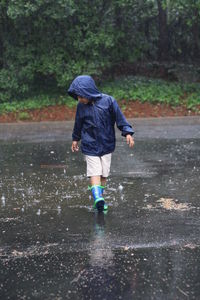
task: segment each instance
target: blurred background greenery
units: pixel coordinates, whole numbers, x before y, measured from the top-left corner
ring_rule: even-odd
[[[111,94],[118,100],[123,99],[166,103],[174,106],[183,104],[194,110],[200,103],[200,0],[86,0],[36,0],[32,1],[22,0],[0,0],[0,112],[14,111],[22,109],[32,109],[55,104],[65,104],[72,107],[75,103],[66,94],[67,88],[75,76],[82,74],[91,74],[97,82],[98,87],[106,93]]]

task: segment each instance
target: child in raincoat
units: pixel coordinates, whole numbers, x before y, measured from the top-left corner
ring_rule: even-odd
[[[94,207],[99,211],[107,210],[108,207],[104,199],[103,194],[107,178],[109,176],[111,161],[111,155],[115,148],[115,144],[116,140],[115,135],[115,123],[126,139],[127,143],[130,147],[134,147],[134,140],[132,136],[134,132],[131,126],[127,121],[121,111],[115,99],[109,95],[101,93],[97,88],[92,77],[86,75],[82,75],[75,78],[68,89],[68,94],[78,101],[74,127],[72,135],[72,144],[71,149],[73,153],[79,150],[78,142],[81,140],[81,149],[83,154],[85,155],[87,167],[87,175],[90,179],[90,187],[94,200]]]

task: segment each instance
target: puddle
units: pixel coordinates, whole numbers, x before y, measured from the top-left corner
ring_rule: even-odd
[[[119,146],[113,155],[112,170],[105,192],[105,199],[109,206],[108,212],[101,219],[96,216],[92,207],[93,202],[90,193],[87,189],[88,183],[85,174],[85,162],[80,152],[72,156],[69,142],[54,142],[6,144],[2,145],[0,155],[0,188],[0,224],[1,228],[0,245],[0,299],[7,299],[110,299],[170,299],[174,298],[182,299],[183,293],[190,295],[190,299],[198,299],[200,287],[196,285],[199,278],[200,252],[200,221],[198,208],[200,195],[199,182],[200,159],[199,154],[200,145],[199,141],[190,142],[170,141],[164,140],[137,141],[133,156],[129,148]],[[184,211],[188,213],[165,213],[165,211]]]

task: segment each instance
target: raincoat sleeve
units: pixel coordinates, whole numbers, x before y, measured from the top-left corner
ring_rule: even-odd
[[[72,136],[72,140],[75,141],[79,141],[81,138],[82,123],[82,119],[80,115],[80,113],[79,104],[77,107],[76,113],[74,126]]]
[[[134,132],[131,125],[129,124],[121,111],[115,99],[114,98],[112,102],[113,106],[113,111],[117,127],[122,132],[122,136],[126,136],[128,134],[133,135],[134,133]]]

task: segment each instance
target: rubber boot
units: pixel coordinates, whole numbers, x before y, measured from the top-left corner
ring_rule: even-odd
[[[95,207],[98,211],[102,211],[104,210],[104,206],[105,202],[103,197],[102,194],[102,189],[100,185],[94,185],[89,189],[93,192],[92,193],[94,200],[94,209]]]
[[[102,190],[102,195],[103,195],[105,187],[105,186],[100,185],[102,186],[100,186]]]
[[[104,201],[104,211],[107,211],[108,210],[108,206]],[[102,195],[103,195],[105,187],[106,186],[100,186],[102,191]]]

